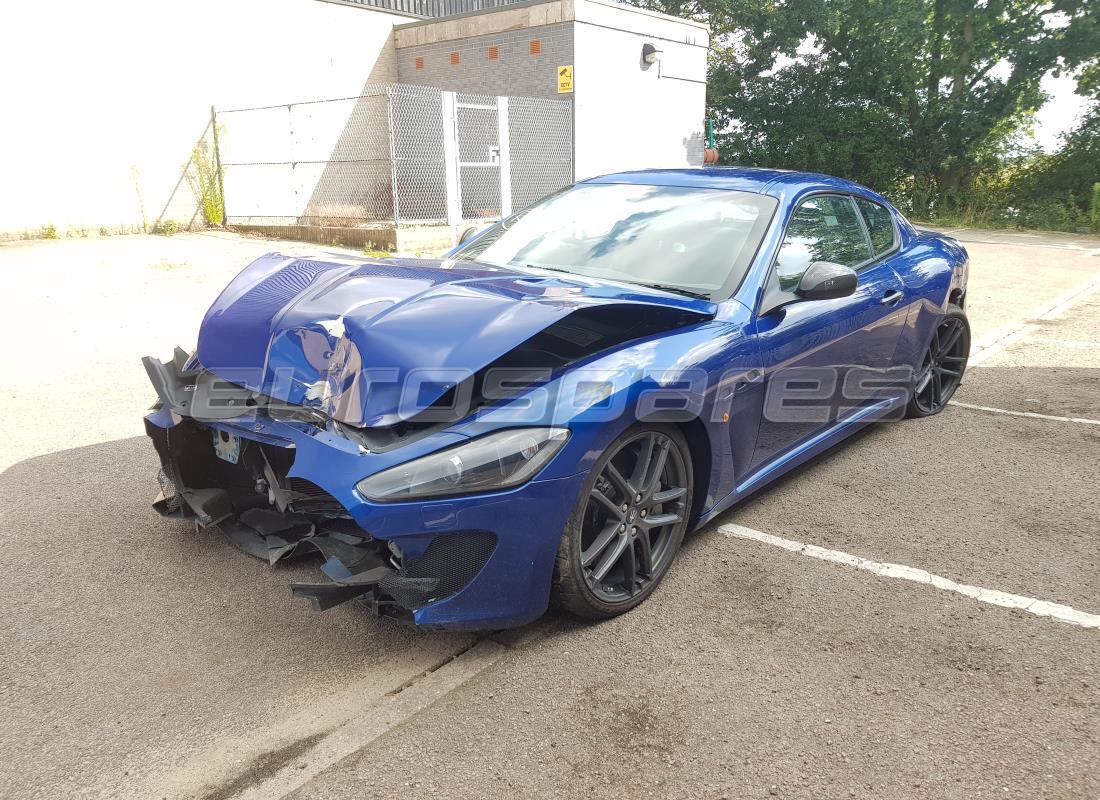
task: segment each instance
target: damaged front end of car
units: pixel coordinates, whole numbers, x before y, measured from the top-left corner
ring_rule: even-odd
[[[188,368],[186,355],[178,350],[175,359],[164,364],[148,358],[144,362],[160,398],[146,421],[146,430],[162,462],[158,475],[161,490],[153,508],[164,517],[190,520],[199,526],[221,530],[240,549],[273,565],[283,560],[320,554],[328,584],[292,584],[294,594],[311,599],[320,611],[359,597],[370,602],[377,611],[408,621],[425,604],[448,596],[463,588],[491,556],[497,539],[490,531],[474,531],[437,537],[419,552],[406,552],[399,544],[370,536],[337,498],[307,478],[293,475],[297,437],[331,436],[324,421],[306,409],[289,407],[227,382],[196,366]],[[354,457],[363,447],[349,440],[332,452]]]
[[[450,269],[420,262],[372,264],[298,260],[271,254],[250,266],[229,285],[204,317],[195,354],[178,350],[168,362],[149,357],[142,361],[159,398],[145,425],[161,460],[158,513],[222,530],[239,549],[272,563],[319,554],[328,583],[294,584],[291,589],[323,610],[356,598],[366,600],[377,612],[423,626],[456,629],[505,627],[531,621],[545,610],[557,544],[584,475],[571,452],[564,467],[544,469],[565,446],[571,432],[556,413],[478,427],[477,414],[565,373],[573,364],[641,338],[713,318],[712,304],[590,283],[472,268]],[[494,368],[509,377],[496,381]]]

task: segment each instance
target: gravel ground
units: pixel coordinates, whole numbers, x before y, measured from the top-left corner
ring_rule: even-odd
[[[137,359],[193,342],[201,315],[219,288],[251,258],[274,249],[304,251],[301,245],[203,234],[48,242],[0,247],[8,290],[0,298],[11,332],[0,350],[0,519],[3,616],[0,631],[0,797],[227,797],[263,773],[273,754],[306,760],[316,737],[470,645],[472,638],[410,631],[346,607],[318,615],[285,588],[305,567],[271,570],[212,534],[161,520],[148,510],[156,458],[138,433],[151,393]],[[1100,789],[1100,633],[728,537],[713,526],[692,538],[660,592],[627,617],[588,627],[557,615],[497,638],[509,647],[499,663],[298,789],[295,798],[400,797],[985,797],[1095,798]],[[952,408],[936,419],[878,426],[771,487],[720,520],[880,560],[908,564],[962,581],[1099,612],[1097,466],[1100,427]],[[969,372],[958,401],[997,408],[1100,419],[1100,296],[1093,296]],[[1100,242],[1077,237],[960,232],[973,257],[969,309],[976,340],[996,338],[1040,307],[1100,273]]]

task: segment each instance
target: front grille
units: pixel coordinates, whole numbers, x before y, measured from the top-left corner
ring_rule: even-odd
[[[487,530],[440,535],[430,543],[420,559],[406,559],[398,571],[381,582],[379,587],[405,608],[416,609],[430,602],[453,594],[465,587],[485,565],[495,549],[497,536]],[[428,598],[416,587],[415,579],[435,579],[439,583]]]
[[[296,496],[290,503],[294,510],[301,512],[347,514],[346,509],[337,499],[320,487],[308,480],[297,477],[288,477],[287,482],[287,488]]]

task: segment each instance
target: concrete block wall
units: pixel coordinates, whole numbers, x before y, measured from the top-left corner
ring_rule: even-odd
[[[573,105],[574,176],[576,180],[617,171],[655,167],[702,166],[708,32],[706,25],[605,0],[548,0],[489,12],[402,24],[394,30],[398,81],[485,94],[560,98]],[[557,68],[564,65],[574,66],[574,92],[557,93]],[[659,64],[642,63],[642,46],[649,43],[663,51]],[[531,55],[531,40],[538,41],[538,55]],[[496,59],[489,58],[490,48],[495,48]]]
[[[570,94],[557,94],[557,70],[559,66],[573,64],[573,32],[571,23],[560,22],[535,27],[486,34],[460,39],[437,41],[397,48],[397,69],[399,82],[483,94],[570,99]],[[490,59],[490,48],[495,48],[496,59]]]

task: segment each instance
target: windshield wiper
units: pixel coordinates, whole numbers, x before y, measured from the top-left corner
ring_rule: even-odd
[[[677,286],[661,284],[644,283],[638,282],[639,285],[647,287],[698,299],[711,300],[711,295]]]
[[[623,282],[673,293],[697,299],[710,300],[711,298],[709,294],[692,290],[678,286],[640,282],[617,278],[608,278],[608,280],[619,280]],[[590,278],[597,277],[582,274],[565,268],[532,264],[524,264],[523,268],[551,271],[575,275],[584,278]]]
[[[522,268],[529,269],[533,269],[550,271],[562,273],[578,275],[579,274],[567,269],[559,267],[538,265],[534,264],[524,264]]]

